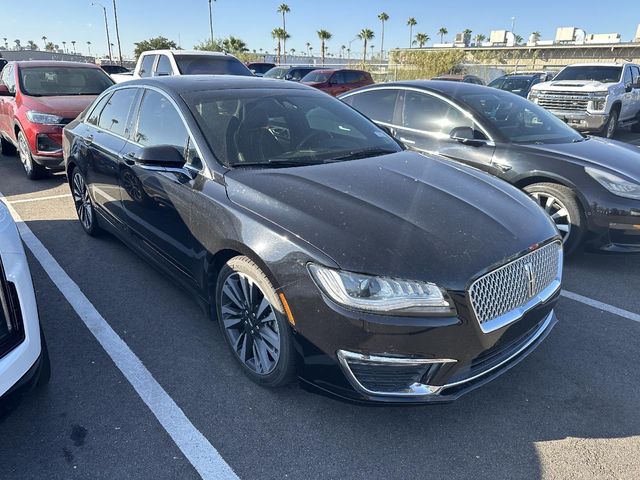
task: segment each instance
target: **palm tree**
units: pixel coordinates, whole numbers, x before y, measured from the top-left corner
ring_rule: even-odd
[[[441,43],[444,43],[444,36],[448,34],[448,30],[444,27],[441,27],[438,32],[441,38]]]
[[[5,45],[5,49],[8,49],[8,46],[7,37],[3,37],[4,45]]]
[[[321,41],[321,51],[322,65],[326,64],[325,63],[326,45],[326,41],[330,40],[332,38],[332,34],[326,30],[322,29],[317,31],[318,36]]]
[[[413,27],[417,25],[417,22],[415,18],[414,17],[410,17],[407,21],[407,26],[409,26],[410,32],[410,42],[409,47],[410,49],[412,44],[413,38]]]
[[[466,46],[467,46],[471,38],[472,30],[467,28],[463,32],[463,37],[465,45]]]
[[[306,41],[305,45],[307,53],[307,56],[310,56],[309,52],[311,45],[311,43],[307,42]]]
[[[382,25],[381,44],[381,61],[383,60],[384,56],[384,44],[385,26],[385,22],[389,20],[389,18],[390,18],[388,14],[384,12],[383,12],[378,15],[378,19],[380,20]]]
[[[272,37],[273,38],[277,40],[277,63],[281,63],[281,54],[282,42],[285,36],[287,35],[285,30],[279,27],[274,29],[271,33]]]
[[[518,45],[522,44],[524,40],[522,36],[518,35],[515,35],[515,44]]]
[[[62,43],[64,52],[67,53],[66,44],[68,42],[64,41]]]
[[[373,39],[375,35],[373,31],[369,29],[362,29],[360,33],[357,36],[358,39],[363,40],[364,44],[363,51],[363,66],[366,61],[367,49],[367,42]]]
[[[43,50],[46,50],[47,38],[46,36],[42,36],[41,38],[43,42]]]
[[[75,44],[76,46],[76,42],[74,39],[73,41],[71,41],[72,46],[73,44],[73,52],[74,54],[76,53]]]
[[[344,58],[345,51],[347,47],[345,46],[347,45],[341,45],[340,50],[341,54],[340,52],[340,57],[343,58]]]
[[[428,35],[424,33],[419,33],[415,35],[415,40],[418,44],[420,49],[424,47],[424,46],[430,39],[429,35]]]
[[[91,43],[92,42],[88,41],[86,43],[88,48],[88,52],[90,56],[91,54],[91,49],[90,51]]]
[[[291,55],[294,56],[295,56],[296,50],[295,48],[291,48],[290,51]]]
[[[286,31],[286,19],[285,17],[287,13],[290,13],[290,8],[287,4],[283,3],[278,7],[277,12],[282,15],[282,22],[283,26],[282,29],[285,33]],[[286,62],[286,39],[291,37],[289,37],[285,35],[283,38],[283,46],[284,58],[284,62]]]
[[[475,36],[475,40],[476,44],[481,44],[485,39],[486,41],[486,36],[483,34],[478,34]]]
[[[32,40],[28,40],[28,48],[33,51],[33,50],[37,50],[37,44]]]
[[[537,43],[538,42],[540,41],[541,37],[541,35],[539,31],[536,31],[531,34],[533,42]]]
[[[21,48],[21,41],[19,39],[15,39],[14,42],[16,45],[16,50],[20,50]]]

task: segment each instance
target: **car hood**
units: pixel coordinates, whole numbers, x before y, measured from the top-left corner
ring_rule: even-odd
[[[560,157],[565,160],[587,167],[593,167],[613,172],[640,182],[640,148],[618,141],[595,137],[589,137],[583,142],[542,145],[522,145],[517,148],[526,153],[536,153],[548,156]]]
[[[590,80],[559,80],[557,81],[551,81],[536,85],[531,89],[538,91],[556,91],[561,92],[570,89],[573,91],[582,91],[587,92],[605,90],[612,86],[617,84],[615,83],[606,83]]]
[[[23,105],[30,110],[36,110],[43,113],[48,113],[70,118],[75,118],[88,106],[94,101],[97,95],[74,95],[70,96],[60,96],[40,97],[22,96]]]
[[[556,235],[557,231],[550,220],[537,205],[517,189],[494,177],[443,159],[426,157],[412,152],[402,152],[373,158],[319,165],[276,169],[234,169],[226,174],[227,193],[231,201],[267,219],[314,246],[330,257],[344,270],[436,282],[452,290],[465,290],[470,278],[496,264]]]

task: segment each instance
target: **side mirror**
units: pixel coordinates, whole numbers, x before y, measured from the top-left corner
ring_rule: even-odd
[[[625,92],[628,93],[632,92],[634,85],[632,84],[627,84],[625,87]]]
[[[182,168],[186,162],[183,155],[176,147],[169,145],[159,145],[157,146],[152,146],[144,147],[137,152],[133,158],[135,162],[143,166],[148,166],[164,168]]]
[[[450,131],[450,138],[463,144],[473,146],[481,146],[485,144],[486,140],[476,139],[474,130],[470,127],[456,127]]]
[[[5,96],[14,96],[14,95],[8,88],[5,84],[0,84],[0,97]]]

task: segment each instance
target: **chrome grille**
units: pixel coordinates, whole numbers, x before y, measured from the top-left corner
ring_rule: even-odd
[[[518,317],[509,315],[527,304],[555,282],[560,285],[562,262],[562,246],[560,242],[554,242],[540,248],[488,273],[474,282],[469,289],[469,297],[476,317],[485,332],[498,328],[514,320]]]
[[[564,92],[560,93],[546,92],[541,92],[538,98],[538,104],[545,109],[563,111],[586,111],[590,100],[590,94],[581,92]]]

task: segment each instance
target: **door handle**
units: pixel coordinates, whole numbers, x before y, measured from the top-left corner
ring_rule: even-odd
[[[400,141],[403,143],[409,144],[411,145],[415,145],[416,143],[415,141],[407,139],[403,137],[400,137]]]
[[[94,139],[93,135],[89,135],[85,137],[83,137],[84,142],[88,145],[90,145],[92,144]]]
[[[500,171],[505,172],[510,171],[512,168],[512,166],[506,164],[500,163],[495,163],[494,161],[494,166],[500,170]]]
[[[134,155],[133,152],[129,152],[123,156],[123,159],[126,164],[130,166],[132,166],[136,164],[136,160]]]

